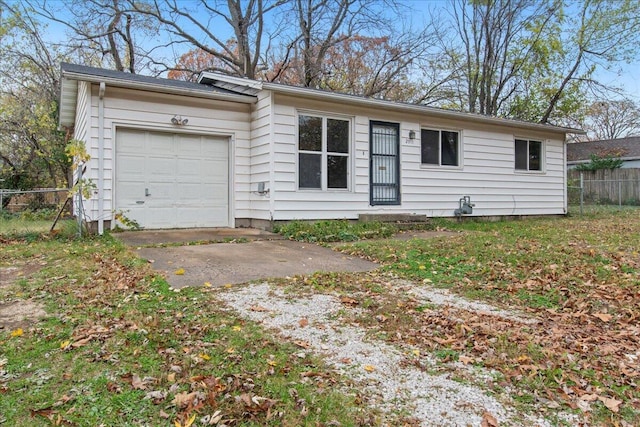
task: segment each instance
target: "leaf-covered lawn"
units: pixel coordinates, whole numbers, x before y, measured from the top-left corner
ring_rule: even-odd
[[[12,324],[0,330],[0,424],[15,426],[173,425],[179,426],[226,425],[230,426],[267,425],[369,425],[375,422],[375,414],[359,405],[341,380],[312,355],[301,356],[301,349],[226,311],[216,302],[214,289],[206,286],[173,292],[164,281],[151,275],[146,265],[109,238],[77,241],[50,240],[34,242],[3,240],[0,255],[0,272],[16,279],[0,281],[0,309],[26,301],[43,306],[47,313],[44,319],[34,323]]]
[[[538,219],[495,223],[446,223],[446,227],[461,231],[456,235],[433,239],[387,240],[357,243],[341,247],[344,251],[377,260],[385,266],[378,273],[366,275],[320,275],[305,279],[307,283],[340,291],[357,300],[366,311],[357,321],[371,329],[372,334],[397,344],[415,346],[446,361],[459,360],[464,363],[498,370],[502,376],[491,385],[497,390],[514,386],[516,400],[525,404],[534,403],[551,412],[559,408],[582,413],[595,424],[640,423],[640,324],[640,210],[598,217]],[[395,278],[408,279],[423,288],[442,287],[470,299],[487,301],[498,307],[519,310],[532,319],[531,323],[451,306],[436,306],[403,292]]]
[[[564,425],[557,411],[571,411],[585,418],[591,425],[640,425],[640,325],[640,211],[579,218],[553,218],[494,223],[438,223],[458,233],[428,239],[367,241],[340,246],[341,250],[380,261],[379,271],[362,274],[320,274],[281,280],[293,292],[338,292],[343,303],[361,310],[344,310],[343,321],[367,328],[369,335],[406,349],[407,361],[420,367],[422,357],[434,357],[460,381],[480,382],[497,396],[507,395],[526,411],[541,412],[559,425]],[[36,323],[13,324],[0,330],[0,422],[9,425],[339,425],[378,425],[383,418],[367,409],[318,358],[300,357],[300,348],[234,315],[219,305],[212,287],[174,291],[118,243],[106,238],[82,241],[47,240],[31,241],[3,240],[0,255],[0,309],[23,300],[45,309],[47,316]],[[455,305],[438,305],[427,296],[435,288],[518,313],[512,316]],[[477,368],[489,368],[498,373],[490,377],[473,375]]]

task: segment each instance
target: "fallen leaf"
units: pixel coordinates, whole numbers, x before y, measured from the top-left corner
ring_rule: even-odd
[[[234,327],[233,325],[232,330],[237,331],[241,331],[242,329],[242,327],[237,325],[235,326]]]
[[[185,272],[184,268],[180,268],[176,270],[175,270],[174,274],[177,275],[184,275],[185,273]]]
[[[607,313],[597,313],[593,314],[593,316],[598,318],[602,321],[605,322],[609,322],[612,318],[613,316]]]
[[[19,337],[23,335],[23,333],[24,333],[22,328],[19,328],[11,332],[11,337]]]
[[[344,358],[340,359],[340,362],[346,364],[351,364],[352,360],[353,359],[347,358]]]
[[[211,359],[212,358],[208,355],[204,353],[203,353],[199,355],[200,358],[207,361]]]
[[[146,388],[146,386],[144,382],[139,376],[134,374],[132,378],[132,382],[131,383],[133,388],[136,389],[145,390]]]
[[[178,420],[176,420],[174,421],[174,425],[177,427],[191,427],[193,424],[196,418],[196,414],[193,414],[185,423],[183,426]]]
[[[187,406],[194,401],[197,395],[197,392],[188,393],[185,391],[178,393],[174,396],[172,403],[178,408],[183,408]]]
[[[300,318],[299,325],[300,327],[304,327],[308,326],[309,322],[307,318],[302,318],[301,320]]]
[[[253,305],[252,307],[251,305],[249,309],[252,311],[259,312],[265,312],[269,311],[268,309],[263,307],[259,305]]]
[[[470,364],[468,363],[473,363],[474,359],[474,358],[462,355],[459,356],[459,361],[463,363],[465,365]]]
[[[301,340],[298,340],[294,341],[294,344],[302,348],[308,349],[311,345],[309,342]]]
[[[64,341],[60,343],[60,347],[61,349],[65,349],[69,347],[71,343],[69,342],[71,341],[68,340]]]
[[[167,419],[171,416],[162,410],[160,410],[159,415],[160,417],[164,419]]]
[[[365,365],[364,368],[364,370],[368,372],[372,372],[376,370],[376,368],[372,365]]]
[[[213,285],[209,282],[205,282],[204,285],[206,287],[210,287]]]
[[[481,424],[481,427],[499,427],[499,424],[496,418],[488,412],[484,412]]]
[[[344,296],[340,298],[341,303],[348,305],[352,305],[353,306],[358,305],[358,301],[354,299],[349,297]]]
[[[172,383],[175,382],[176,373],[172,372],[172,373],[167,374],[167,381],[172,382]]]
[[[599,400],[610,410],[615,413],[619,412],[619,407],[622,403],[622,401],[621,401],[603,396],[599,396],[598,399]]]

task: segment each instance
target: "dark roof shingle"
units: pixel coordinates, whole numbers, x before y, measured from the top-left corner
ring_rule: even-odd
[[[631,137],[617,139],[592,141],[567,144],[567,161],[574,161],[589,160],[592,154],[602,157],[607,156],[627,158],[640,158],[640,135],[639,136]]]
[[[179,80],[153,77],[106,69],[68,63],[61,63],[61,69],[64,75],[65,72],[123,80],[144,84],[157,85],[182,89],[192,90],[206,92],[214,92],[233,95],[241,93],[235,91],[211,85]]]

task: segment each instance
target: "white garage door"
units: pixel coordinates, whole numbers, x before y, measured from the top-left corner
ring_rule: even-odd
[[[229,226],[229,185],[228,181],[229,145],[229,138],[155,132],[126,129],[118,129],[116,137],[116,162],[115,166],[116,182],[116,211],[122,211],[127,218],[134,220],[142,227],[150,229],[170,228],[221,227]]]

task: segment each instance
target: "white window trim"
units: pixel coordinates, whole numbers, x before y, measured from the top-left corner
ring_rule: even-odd
[[[296,110],[295,119],[295,140],[296,152],[295,169],[296,177],[295,184],[297,192],[309,192],[321,193],[341,192],[339,193],[352,192],[353,186],[352,181],[353,177],[354,147],[354,121],[352,116],[345,116],[337,114],[320,111],[310,110]],[[322,151],[318,152],[302,150],[299,149],[299,116],[307,116],[320,117],[322,120]],[[307,154],[321,154],[321,175],[322,177],[321,188],[300,188],[299,171],[300,153]],[[349,124],[349,130],[348,153],[328,153],[327,148],[326,123],[327,119],[333,119],[347,121]],[[329,188],[327,181],[328,168],[327,167],[327,158],[330,154],[348,157],[347,164],[347,188]]]
[[[463,130],[450,129],[426,126],[420,126],[420,137],[419,141],[420,153],[419,152],[420,160],[420,169],[426,169],[451,170],[462,170],[463,168]],[[426,130],[443,132],[454,132],[458,134],[458,165],[442,165],[442,143],[440,140],[440,158],[439,160],[440,164],[422,163],[422,141],[421,134],[422,130]]]
[[[546,174],[546,152],[547,140],[541,138],[537,138],[518,136],[513,137],[513,166],[515,174],[530,175],[541,175]],[[541,166],[540,170],[529,170],[529,143],[532,141],[541,143]],[[527,169],[518,169],[515,167],[516,161],[516,140],[522,140],[527,141]]]

